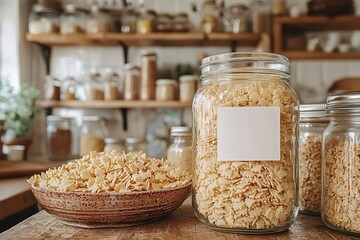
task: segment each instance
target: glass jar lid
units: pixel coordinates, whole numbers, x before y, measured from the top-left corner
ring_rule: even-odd
[[[129,137],[130,138],[126,138],[125,141],[127,144],[136,144],[143,143],[144,141],[144,140],[139,138],[135,138]]]
[[[192,136],[192,129],[191,127],[181,126],[173,126],[175,127],[171,127],[171,136]]]
[[[347,113],[360,113],[360,92],[344,92],[342,93],[341,93],[330,96],[327,97],[326,109],[330,114]]]
[[[323,121],[327,122],[328,120],[328,116],[326,110],[326,104],[307,104],[305,105],[300,105],[300,120],[301,122],[318,121]]]
[[[104,140],[106,144],[112,144],[123,143],[123,140],[122,140],[118,138],[105,138],[105,140]]]

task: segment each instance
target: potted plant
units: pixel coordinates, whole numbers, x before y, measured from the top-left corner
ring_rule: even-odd
[[[29,133],[30,131],[32,120],[35,116],[37,112],[34,105],[35,101],[39,98],[39,91],[33,87],[24,85],[20,87],[20,90],[16,92],[5,78],[0,78],[0,115],[3,121],[4,126],[5,134],[2,138],[2,142],[6,145],[21,145],[25,146],[25,157],[30,144],[31,146],[31,141]]]

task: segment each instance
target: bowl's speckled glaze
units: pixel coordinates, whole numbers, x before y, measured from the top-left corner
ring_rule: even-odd
[[[64,192],[50,191],[38,188],[32,188],[32,192],[39,203],[48,213],[54,216],[64,223],[69,225],[87,228],[114,227],[137,225],[156,220],[165,216],[181,206],[184,200],[190,195],[191,187],[191,182],[184,186],[176,188],[152,191],[133,192],[127,193],[96,193],[74,192]]]

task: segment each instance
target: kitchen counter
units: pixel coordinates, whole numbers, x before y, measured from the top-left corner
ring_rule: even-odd
[[[336,232],[328,228],[324,225],[319,217],[305,215],[299,214],[298,218],[288,231],[270,235],[245,235],[224,233],[215,231],[207,228],[197,220],[196,220],[192,212],[190,197],[184,204],[171,215],[159,221],[140,226],[120,228],[90,229],[79,228],[65,225],[44,211],[38,213],[29,218],[1,234],[0,239],[4,240],[17,239],[44,239],[48,240],[55,239],[69,239],[73,240],[78,239],[104,239],[108,240],[117,239],[162,239],[166,240],[177,239],[210,239],[238,239],[236,240],[248,239],[252,240],[257,239],[280,240],[282,239],[291,240],[323,240],[327,239],[338,240],[353,240],[358,238]]]

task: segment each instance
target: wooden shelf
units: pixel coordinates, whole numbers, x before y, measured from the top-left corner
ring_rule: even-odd
[[[84,109],[118,109],[141,108],[190,108],[192,103],[191,102],[169,101],[126,101],[122,100],[110,101],[105,101],[101,100],[95,101],[77,101],[79,100],[63,101],[43,100],[36,103],[37,106],[43,108],[61,108]]]
[[[297,51],[282,51],[277,53],[284,55],[290,59],[295,59],[293,60],[300,59],[308,60],[315,59],[331,60],[352,59],[360,59],[360,51],[358,52],[353,52],[343,53],[337,52],[333,53],[317,52]]]

